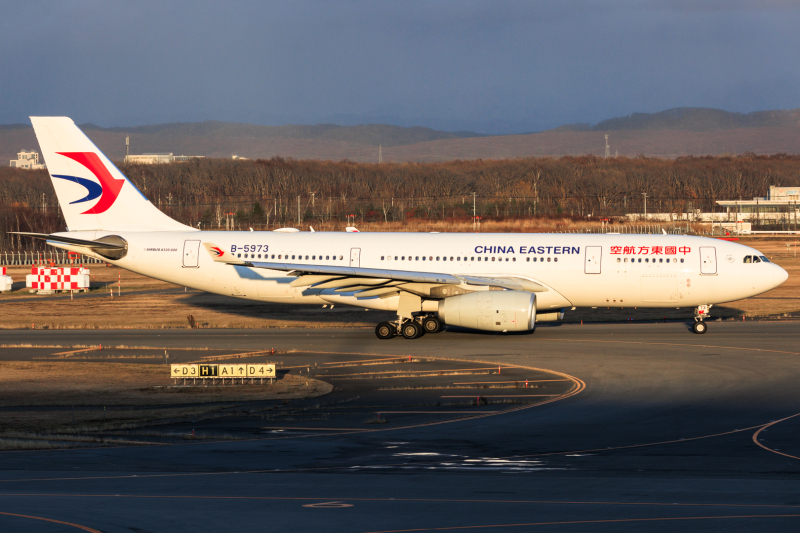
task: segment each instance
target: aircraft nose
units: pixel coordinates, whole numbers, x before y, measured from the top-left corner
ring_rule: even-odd
[[[788,278],[788,274],[786,270],[779,266],[773,264],[774,269],[773,270],[773,281],[774,287],[778,286],[785,282]]]

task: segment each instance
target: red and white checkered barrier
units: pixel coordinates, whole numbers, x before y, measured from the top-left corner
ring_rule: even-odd
[[[0,268],[0,292],[12,291],[12,287],[13,281],[11,277],[7,275],[7,270],[5,266]]]
[[[56,268],[40,267],[33,266],[30,274],[26,276],[26,286],[31,289],[53,291],[63,291],[88,289],[90,285],[90,281],[89,270],[82,267],[60,267]]]

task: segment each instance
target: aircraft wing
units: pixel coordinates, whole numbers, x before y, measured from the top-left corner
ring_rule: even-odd
[[[254,268],[295,272],[303,276],[307,274],[358,279],[362,278],[383,279],[390,281],[400,281],[421,283],[452,284],[458,285],[464,281],[453,275],[443,273],[423,272],[339,266],[265,262],[253,261],[244,265]]]
[[[359,297],[391,296],[404,289],[402,285],[413,290],[408,284],[445,285],[467,285],[484,286],[531,292],[545,292],[548,288],[529,280],[511,277],[489,277],[454,275],[449,273],[367,268],[347,266],[323,265],[245,260],[226,256],[227,254],[211,243],[203,243],[214,261],[253,268],[296,273],[297,278],[290,283],[294,287],[307,287],[319,289],[335,289],[339,292],[356,292]]]

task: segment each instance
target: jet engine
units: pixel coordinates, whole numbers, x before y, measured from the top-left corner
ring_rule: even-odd
[[[534,329],[536,318],[535,294],[527,292],[503,290],[504,291],[479,291],[447,298],[439,302],[438,309],[438,316],[445,324],[487,331],[529,331]]]

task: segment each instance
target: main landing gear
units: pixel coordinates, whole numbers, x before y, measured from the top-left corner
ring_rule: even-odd
[[[393,321],[383,322],[377,325],[375,330],[376,336],[380,339],[390,339],[396,336],[400,335],[407,339],[415,339],[420,337],[427,333],[438,333],[443,329],[444,325],[435,315],[422,315],[416,316],[412,319],[400,319]]]
[[[694,322],[692,326],[692,331],[696,334],[704,334],[707,330],[707,325],[702,321],[709,316],[710,305],[701,305],[696,308],[695,313]]]

